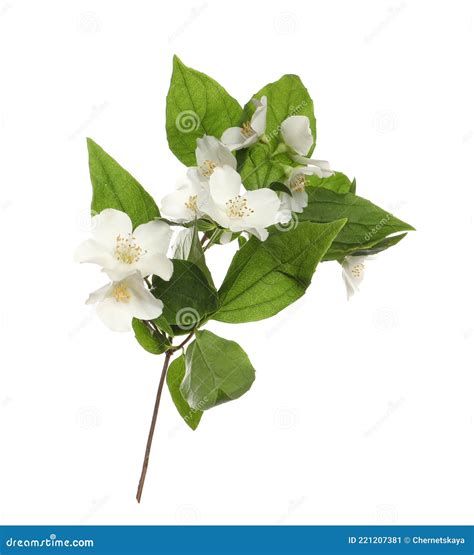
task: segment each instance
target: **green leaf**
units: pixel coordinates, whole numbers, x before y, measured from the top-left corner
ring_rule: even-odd
[[[278,182],[274,182],[269,185],[270,189],[276,192],[282,192],[286,193],[290,195],[292,194],[290,188],[286,185],[284,183]]]
[[[268,186],[271,182],[280,181],[284,174],[279,164],[296,165],[287,155],[281,154],[271,157],[281,140],[280,135],[280,127],[283,121],[289,117],[295,115],[308,116],[314,141],[308,155],[312,153],[316,139],[316,123],[313,102],[307,90],[298,76],[294,75],[284,75],[278,81],[268,84],[255,94],[253,98],[261,99],[262,96],[267,96],[267,115],[265,135],[269,146],[259,145],[243,150],[238,153],[239,166],[244,185],[248,189],[254,189]],[[255,109],[253,102],[249,101],[244,108],[244,121],[249,121]]]
[[[272,316],[302,296],[309,285],[316,267],[345,223],[345,219],[325,224],[302,223],[290,231],[272,230],[267,241],[261,242],[253,236],[235,255],[219,292],[220,308],[211,318],[230,323],[239,323],[260,320]]]
[[[222,403],[237,399],[249,390],[255,378],[255,371],[248,357],[241,347],[235,342],[224,339],[208,331],[196,331],[196,339],[187,348],[185,361],[186,371],[180,390],[190,407],[201,410],[206,410]]]
[[[199,237],[197,224],[195,225],[192,231],[192,235],[190,247],[188,255],[187,260],[195,264],[203,273],[206,277],[209,284],[214,287],[213,279],[210,271],[206,263],[205,254]]]
[[[363,249],[358,250],[351,253],[352,256],[365,256],[374,255],[387,249],[395,245],[401,241],[407,234],[407,233],[400,234],[385,238],[370,247]]]
[[[310,186],[323,187],[331,190],[338,193],[345,193],[350,192],[352,185],[351,180],[344,174],[340,172],[336,172],[330,176],[325,178],[321,178],[315,175],[307,176],[308,181]]]
[[[216,311],[218,307],[218,296],[215,288],[209,284],[205,275],[196,265],[188,261],[173,259],[174,270],[170,281],[165,281],[157,276],[153,276],[153,284],[152,293],[164,303],[163,315],[168,323],[172,325],[175,334],[185,333],[195,328],[207,315]]]
[[[153,199],[138,182],[138,181],[123,168],[98,145],[88,137],[87,142],[88,147],[90,175],[93,188],[92,209],[93,213],[99,213],[106,208],[113,208],[127,213],[131,219],[134,228],[141,224],[146,223],[160,216],[159,210]]]
[[[133,317],[132,325],[135,335],[135,337],[139,344],[148,352],[158,355],[164,353],[171,346],[164,335],[149,328],[146,323]]]
[[[326,254],[323,260],[339,260],[345,256],[363,249],[370,249],[388,236],[399,232],[413,230],[414,228],[365,199],[351,193],[339,194],[324,188],[307,188],[308,196],[308,205],[299,216],[299,220],[324,223],[333,221],[340,218],[347,218],[347,223],[342,229]]]
[[[162,313],[162,315],[157,318],[153,320],[153,322],[160,330],[166,334],[167,334],[172,337],[174,334],[173,330],[170,325]]]
[[[199,236],[197,222],[194,222],[192,227],[179,234],[177,243],[174,252],[174,259],[188,260],[197,266],[203,273],[206,277],[209,284],[214,286],[212,276],[206,263],[204,251]]]
[[[240,248],[241,248],[246,244],[247,240],[247,238],[241,235],[238,238],[239,249]]]
[[[220,138],[222,134],[227,128],[240,125],[242,117],[242,109],[238,102],[226,92],[224,88],[211,78],[204,74],[186,66],[175,56],[173,60],[173,70],[170,87],[167,97],[166,112],[166,128],[168,141],[170,149],[181,162],[188,166],[196,165],[195,151],[196,147],[196,139],[201,137],[205,134]]]
[[[168,369],[167,378],[167,384],[173,401],[179,413],[190,428],[196,430],[200,422],[203,412],[200,410],[192,409],[182,395],[180,389],[185,373],[185,359],[184,355],[180,355],[179,357],[172,361]]]
[[[281,181],[285,179],[285,175],[284,166],[294,166],[295,164],[291,158],[285,154],[280,154],[273,156],[270,148],[266,145],[260,143],[255,145],[250,148],[241,150],[237,152],[238,167],[244,186],[249,190],[266,187],[271,183]]]

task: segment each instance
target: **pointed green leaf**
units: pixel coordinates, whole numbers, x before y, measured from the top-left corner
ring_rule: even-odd
[[[192,409],[182,395],[180,389],[185,373],[185,358],[182,353],[179,357],[172,361],[168,369],[167,376],[167,384],[173,401],[179,413],[185,422],[191,429],[196,430],[200,422],[203,412],[200,410]]]
[[[157,318],[153,320],[153,322],[161,331],[170,336],[173,337],[174,333],[173,330],[170,325],[167,321],[163,314]]]
[[[323,187],[331,190],[338,193],[345,193],[350,192],[352,185],[351,180],[344,174],[340,172],[336,172],[330,176],[325,178],[321,178],[315,175],[307,176],[308,181],[310,186]]]
[[[262,242],[253,236],[235,255],[219,292],[220,308],[211,318],[230,323],[239,323],[260,320],[272,316],[302,296],[309,285],[316,267],[345,223],[345,219],[325,224],[301,223],[289,231],[273,230],[266,241]]]
[[[134,228],[141,224],[146,223],[161,215],[153,199],[138,182],[134,177],[123,168],[97,144],[91,139],[87,139],[89,158],[90,175],[93,188],[92,213],[99,213],[106,208],[113,208],[127,213],[132,221]]]
[[[413,230],[413,227],[365,199],[350,193],[340,194],[325,188],[308,188],[308,205],[299,216],[299,220],[324,223],[333,221],[339,218],[347,218],[347,223],[341,231],[326,254],[324,260],[338,260],[351,253],[362,250],[370,249],[389,236],[399,232]],[[392,244],[387,244],[386,248]]]
[[[214,80],[203,73],[190,68],[185,65],[175,56],[173,62],[173,70],[170,87],[167,97],[166,114],[166,128],[169,147],[178,159],[188,166],[196,165],[195,151],[196,147],[196,139],[206,134],[220,138],[222,134],[227,128],[240,125],[242,117],[242,109],[237,101],[227,93],[225,89]]]
[[[135,335],[135,337],[140,345],[147,351],[153,354],[157,354],[158,355],[164,353],[171,346],[164,335],[149,328],[146,323],[133,317],[132,325]]]
[[[206,276],[196,265],[188,261],[173,259],[174,270],[170,280],[166,281],[154,275],[152,293],[164,303],[163,315],[172,327],[175,334],[187,333],[194,328],[208,315],[216,311],[218,306],[218,298],[216,289],[208,283]]]
[[[235,342],[224,339],[208,331],[196,331],[196,339],[188,347],[186,353],[186,371],[180,390],[190,407],[201,410],[206,410],[222,403],[237,399],[249,390],[255,378],[255,371],[248,357],[241,347]]]

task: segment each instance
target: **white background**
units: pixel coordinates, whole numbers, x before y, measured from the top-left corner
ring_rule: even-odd
[[[0,518],[2,523],[143,523],[472,524],[473,479],[472,354],[474,339],[472,286],[474,99],[472,67],[474,9],[471,2],[374,1],[204,2],[0,0],[1,87],[0,92],[1,356],[0,393]],[[141,350],[130,334],[112,334],[83,304],[89,292],[104,282],[97,269],[72,263],[74,247],[88,236],[89,183],[85,136],[91,136],[128,169],[157,199],[170,190],[183,167],[167,149],[164,115],[173,52],[187,64],[211,75],[242,103],[265,84],[287,73],[299,73],[314,99],[318,124],[317,157],[330,160],[333,167],[357,178],[359,193],[414,225],[418,231],[368,265],[362,292],[348,304],[337,263],[321,265],[306,296],[273,319],[240,326],[210,323],[210,330],[241,342],[257,370],[257,380],[247,396],[206,413],[197,432],[186,429],[165,391],[142,504],[135,503],[135,493],[162,360]],[[222,276],[234,249],[216,248],[208,263]]]

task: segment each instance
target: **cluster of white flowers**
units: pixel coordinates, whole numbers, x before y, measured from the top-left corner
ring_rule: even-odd
[[[169,225],[161,221],[153,221],[140,225],[133,230],[131,220],[126,213],[113,209],[106,209],[92,219],[92,238],[83,242],[76,251],[75,259],[79,262],[97,263],[112,281],[91,294],[87,301],[88,305],[98,303],[97,312],[102,321],[114,331],[130,331],[133,317],[145,320],[151,320],[160,316],[163,309],[163,303],[152,295],[143,278],[149,275],[156,275],[165,280],[170,280],[173,270],[173,264],[166,254],[170,245],[171,231]]]
[[[306,176],[313,175],[324,177],[332,175],[328,162],[306,158],[314,142],[309,120],[306,116],[293,115],[287,118],[279,129],[282,141],[278,148],[279,152],[286,152],[299,166],[287,168],[285,184],[289,192],[276,192],[269,188],[246,191],[237,169],[237,160],[232,152],[251,146],[259,141],[266,142],[267,97],[252,100],[256,109],[250,121],[241,126],[227,129],[220,138],[205,135],[197,140],[196,151],[197,166],[188,168],[185,176],[177,183],[176,190],[162,199],[161,212],[176,224],[184,224],[203,217],[211,220],[228,233],[246,232],[264,241],[268,236],[268,227],[277,223],[283,223],[290,220],[293,212],[302,212],[307,205]],[[82,242],[76,253],[76,261],[98,264],[111,281],[90,295],[86,303],[97,303],[98,316],[114,331],[129,331],[133,317],[149,321],[161,316],[164,304],[152,294],[145,278],[155,275],[169,281],[173,271],[172,261],[167,257],[172,233],[168,223],[157,220],[140,225],[134,229],[128,214],[114,209],[106,209],[92,219],[92,239]],[[344,267],[345,283],[353,273],[351,269]],[[351,282],[352,290],[358,286]]]
[[[314,142],[308,117],[295,115],[289,117],[281,124],[280,131],[282,141],[280,151],[285,151],[301,166],[288,168],[288,174],[285,183],[291,194],[282,192],[277,193],[268,188],[246,191],[237,170],[237,161],[232,152],[250,147],[259,141],[266,142],[267,97],[263,95],[261,99],[253,99],[255,111],[250,120],[241,127],[232,127],[226,130],[219,139],[208,135],[197,140],[196,154],[197,166],[189,168],[185,177],[177,183],[176,191],[166,196],[162,201],[162,210],[165,215],[176,222],[185,223],[201,217],[208,217],[224,228],[234,232],[246,232],[264,240],[268,237],[267,228],[272,225],[290,220],[292,212],[301,212],[307,206],[308,198],[305,188],[307,174],[325,177],[332,175],[328,162],[306,158]]]

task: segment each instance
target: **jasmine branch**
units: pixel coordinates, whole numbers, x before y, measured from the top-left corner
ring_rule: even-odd
[[[159,384],[156,397],[148,438],[146,446],[142,469],[136,496],[137,502],[140,503],[142,495],[147,472],[150,455],[156,424],[158,412],[165,380],[170,360],[175,352],[181,349],[191,340],[194,335],[194,331],[192,331],[179,345],[171,347],[166,353]]]

